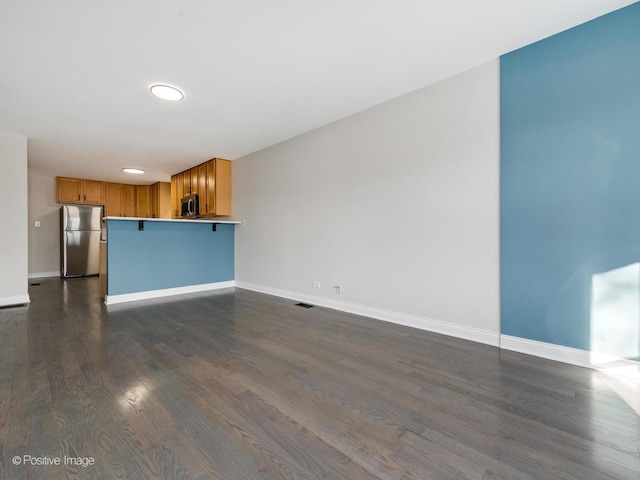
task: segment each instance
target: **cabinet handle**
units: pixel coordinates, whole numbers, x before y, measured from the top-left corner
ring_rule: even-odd
[[[81,196],[82,195],[78,194],[78,201],[80,201]]]
[[[86,193],[84,196],[84,201],[86,201]]]

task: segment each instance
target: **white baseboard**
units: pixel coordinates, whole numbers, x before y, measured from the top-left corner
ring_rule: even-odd
[[[562,346],[496,333],[489,331],[377,308],[319,297],[240,281],[229,281],[206,284],[110,296],[105,296],[105,303],[109,305],[140,300],[235,287],[267,294],[359,315],[393,323],[498,347],[503,349],[588,368],[601,370],[619,367],[640,367],[640,363],[619,357]],[[21,297],[9,297],[17,300],[12,304],[29,303],[28,295],[25,302]],[[2,305],[4,299],[0,299],[0,305]]]
[[[235,285],[235,281],[231,281],[219,282],[204,284],[155,290],[127,294],[109,295],[105,295],[105,304],[110,305],[141,300],[157,298],[170,296],[214,290],[225,288],[234,287]]]
[[[503,349],[535,356],[588,368],[595,369],[609,369],[613,367],[622,367],[627,366],[640,365],[640,362],[633,361],[620,357],[563,346],[546,343],[507,335],[501,335],[500,342],[500,347]]]
[[[303,294],[239,281],[235,281],[236,287],[285,298],[372,318],[411,327],[473,341],[494,346],[499,346],[499,333],[440,321],[418,316],[400,313],[372,307]]]
[[[236,287],[342,311],[419,329],[447,335],[454,337],[494,346],[504,349],[592,369],[607,370],[618,367],[640,367],[640,362],[633,361],[619,357],[505,335],[493,332],[412,315],[395,312],[362,305],[328,299],[240,281],[235,281]]]
[[[28,275],[28,279],[39,278],[60,277],[61,275],[60,271],[58,270],[59,271],[43,272],[39,272],[29,273]]]
[[[21,305],[30,303],[30,298],[28,294],[26,295],[11,296],[5,297],[0,297],[0,307],[4,307],[17,305]]]

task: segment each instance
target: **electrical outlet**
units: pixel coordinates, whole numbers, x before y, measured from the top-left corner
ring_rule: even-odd
[[[35,222],[35,227],[39,227],[41,226],[41,222],[37,220]]]
[[[333,288],[335,289],[337,294],[342,294],[342,285],[340,284],[336,284]]]
[[[319,281],[313,281],[312,283],[312,287],[315,288],[321,288],[321,285]]]

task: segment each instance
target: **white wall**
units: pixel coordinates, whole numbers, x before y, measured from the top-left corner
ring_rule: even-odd
[[[20,205],[27,206],[27,138],[7,133],[0,132],[0,204],[4,205],[5,210],[0,238],[0,306],[29,303],[28,288],[28,281],[27,214],[19,209]],[[9,210],[15,213],[9,215]]]
[[[233,162],[234,218],[247,221],[245,226],[236,228],[236,279],[239,286],[494,344],[498,344],[499,322],[499,60],[239,159]],[[340,296],[331,286],[341,283],[344,291]],[[321,281],[321,289],[311,288],[314,280]]]
[[[46,174],[36,169],[28,168],[29,236],[29,278],[55,276],[60,276],[60,222],[59,215],[60,205],[56,203],[56,182],[55,177]],[[35,227],[35,221],[40,221],[40,227]]]

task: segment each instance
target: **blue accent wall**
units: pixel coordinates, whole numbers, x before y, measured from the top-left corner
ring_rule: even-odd
[[[108,219],[107,261],[108,277],[108,296],[234,280],[234,224],[217,224],[215,233],[209,223],[145,221],[143,231],[138,231],[138,221]]]
[[[501,330],[503,334],[593,351],[593,280],[596,276],[640,262],[640,2],[501,57],[501,200]]]

